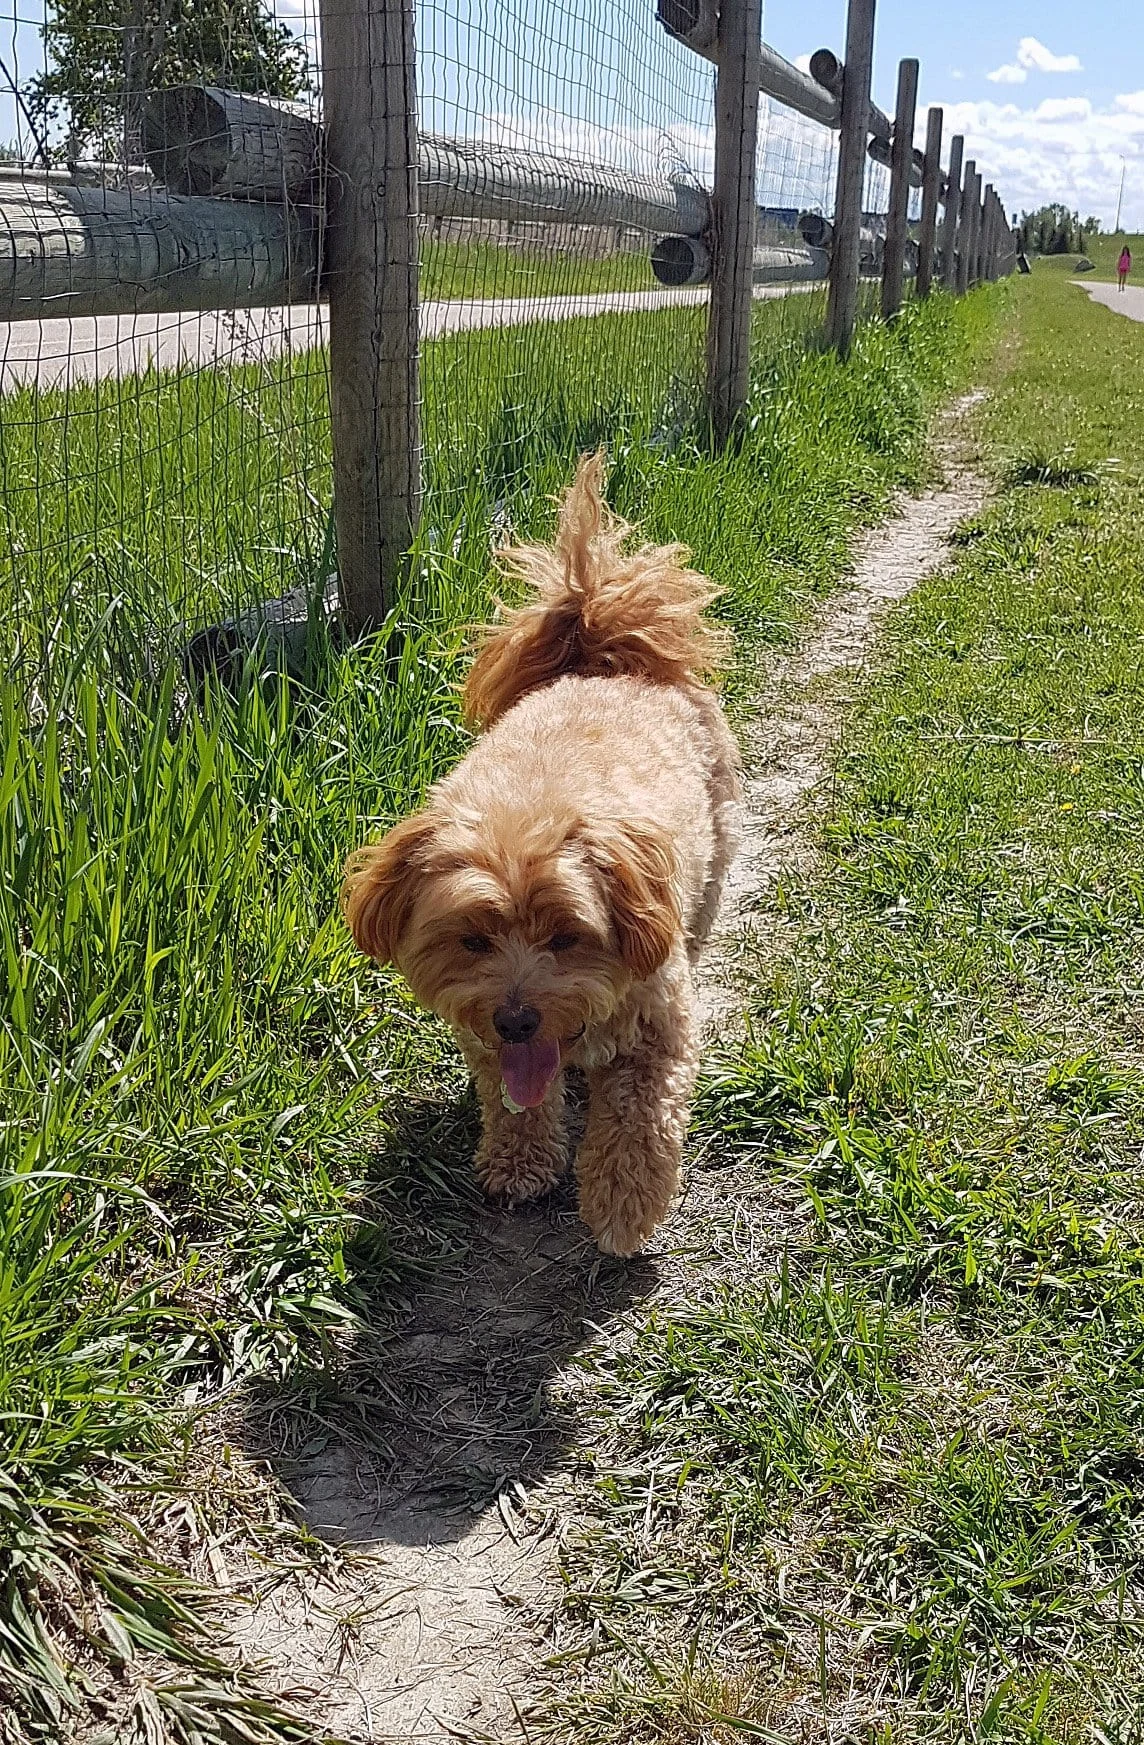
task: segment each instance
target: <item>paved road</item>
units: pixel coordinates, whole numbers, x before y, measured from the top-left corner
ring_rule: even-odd
[[[1116,284],[1097,282],[1085,279],[1070,281],[1087,292],[1091,299],[1132,320],[1144,322],[1144,287],[1128,285],[1122,293]]]
[[[26,321],[0,325],[0,392],[29,383],[45,388],[141,372],[151,363],[163,368],[258,362],[284,353],[306,350],[325,341],[326,310],[318,305],[217,312]],[[704,286],[674,290],[619,292],[584,295],[427,302],[421,309],[421,334],[428,339],[455,332],[705,302],[708,293]],[[815,288],[806,284],[755,287],[758,299]]]

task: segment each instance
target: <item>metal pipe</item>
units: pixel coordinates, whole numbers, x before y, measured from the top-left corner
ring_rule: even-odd
[[[421,213],[428,216],[585,224],[614,224],[651,232],[700,236],[710,227],[710,202],[706,191],[687,183],[629,175],[609,167],[509,148],[424,136],[420,141],[419,196]]]
[[[836,130],[840,124],[840,103],[838,93],[825,87],[822,82],[789,62],[764,42],[759,43],[759,85],[765,94],[809,119]],[[710,0],[657,0],[657,18],[666,31],[702,57],[717,65],[719,57],[717,29],[718,9]]]
[[[825,280],[829,271],[829,250],[823,246],[756,246],[752,261],[752,281],[762,285]],[[701,240],[685,237],[664,237],[657,242],[651,256],[652,271],[659,283],[673,287],[705,283],[710,280],[711,256]]]
[[[307,209],[95,188],[65,187],[35,179],[32,186],[0,187],[0,320],[41,319],[52,316],[139,314],[266,306],[313,299],[318,283],[318,226],[314,214]]]

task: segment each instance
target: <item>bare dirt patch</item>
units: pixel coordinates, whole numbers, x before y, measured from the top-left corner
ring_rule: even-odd
[[[651,1253],[630,1264],[602,1258],[588,1241],[567,1192],[524,1212],[505,1214],[475,1202],[458,1224],[449,1256],[427,1245],[425,1275],[399,1330],[350,1362],[350,1377],[372,1401],[367,1433],[354,1434],[352,1413],[312,1411],[315,1434],[278,1436],[273,1408],[261,1412],[261,1450],[313,1535],[332,1551],[261,1592],[231,1627],[235,1645],[279,1687],[309,1690],[314,1723],[352,1741],[525,1740],[541,1684],[540,1661],[559,1646],[527,1623],[553,1614],[558,1593],[555,1548],[573,1510],[579,1394],[587,1384],[579,1359],[598,1341],[623,1342],[653,1303],[700,1295],[717,1279],[767,1268],[797,1233],[796,1208],[777,1204],[772,1187],[705,1168],[694,1159],[687,1191]],[[814,797],[828,777],[851,690],[869,661],[885,611],[946,561],[949,535],[982,504],[985,487],[973,468],[966,416],[979,392],[958,402],[938,433],[943,486],[900,503],[896,515],[862,542],[848,586],[833,595],[796,650],[769,663],[745,737],[749,773],[743,847],[729,882],[720,933],[701,975],[705,1020],[713,1036],[736,1026],[738,964],[769,927],[767,894],[784,867],[810,859]],[[454,1121],[445,1144],[471,1143]]]

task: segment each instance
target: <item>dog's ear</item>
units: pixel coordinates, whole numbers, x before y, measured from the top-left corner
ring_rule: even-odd
[[[639,981],[648,977],[663,965],[681,928],[681,908],[677,885],[677,865],[671,838],[663,828],[650,821],[611,820],[594,822],[582,832],[591,858],[602,876],[608,906],[624,964]]]
[[[380,843],[363,846],[352,853],[347,862],[341,897],[342,912],[360,949],[380,964],[393,962],[412,912],[418,884],[426,868],[426,851],[434,835],[434,824],[424,813],[399,822]]]

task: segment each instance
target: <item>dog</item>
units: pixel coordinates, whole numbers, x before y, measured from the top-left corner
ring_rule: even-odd
[[[589,1089],[585,1129],[575,1164],[581,1214],[602,1252],[625,1257],[638,1251],[665,1217],[676,1193],[698,1057],[692,970],[714,922],[725,873],[734,854],[740,791],[739,752],[708,679],[725,654],[725,638],[702,616],[716,590],[689,567],[684,547],[631,546],[631,531],[603,503],[603,457],[584,458],[560,508],[554,547],[517,546],[500,553],[504,572],[531,587],[532,598],[485,631],[463,689],[464,716],[481,734],[458,766],[430,789],[424,809],[348,858],[343,912],[362,951],[399,969],[419,1001],[450,1023],[475,1082],[484,1127],[476,1162],[486,1192],[517,1204],[549,1190],[567,1168],[563,1080],[566,1067],[582,1068]]]

